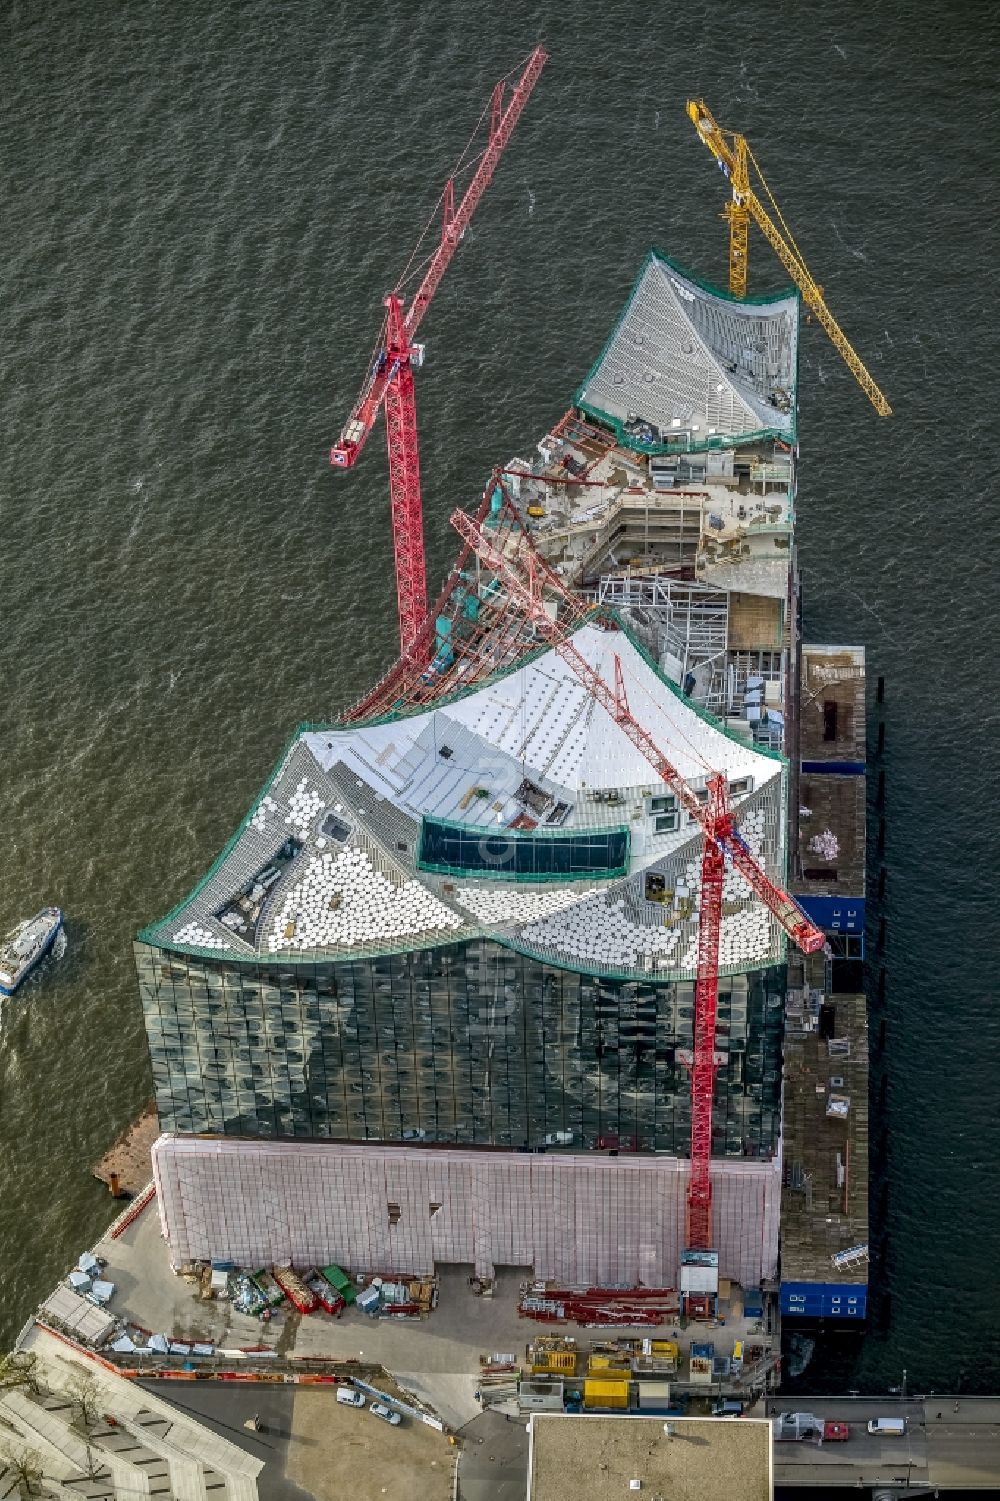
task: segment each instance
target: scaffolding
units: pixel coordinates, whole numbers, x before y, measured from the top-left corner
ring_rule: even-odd
[[[659,573],[647,575],[628,572],[603,576],[591,596],[598,604],[620,610],[655,653],[664,668],[681,683],[700,706],[721,715],[726,712],[726,674],[728,639],[729,600],[726,592]]]
[[[478,559],[465,543],[435,605],[412,646],[365,697],[342,714],[341,723],[399,717],[443,703],[548,648],[507,593],[499,588],[491,574],[483,574]],[[500,487],[490,482],[478,510],[476,519],[488,527],[502,550],[517,547],[520,522],[510,507],[504,506]]]

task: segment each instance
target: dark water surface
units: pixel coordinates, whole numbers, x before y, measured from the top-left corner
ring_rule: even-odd
[[[56,900],[69,912],[69,953],[48,977],[3,1006],[0,1040],[0,1341],[8,1340],[66,1264],[109,1220],[110,1204],[88,1168],[151,1091],[129,940],[188,891],[240,819],[295,722],[331,716],[390,662],[395,634],[385,462],[378,437],[352,477],[331,474],[325,456],[354,395],[389,289],[494,80],[543,38],[554,55],[423,329],[429,352],[418,395],[432,580],[440,578],[455,546],[445,520],[454,504],[472,504],[492,463],[527,449],[562,412],[602,344],[651,241],[703,276],[724,280],[723,182],[683,113],[685,96],[703,92],[721,121],[746,131],[831,305],[896,407],[891,421],[878,420],[817,328],[803,334],[799,532],[810,638],[864,642],[888,685],[889,954],[885,1200],[889,1244],[880,1323],[842,1379],[879,1390],[908,1370],[911,1387],[998,1387],[1000,1214],[1000,1028],[994,967],[998,684],[995,660],[996,299],[981,247],[996,212],[993,7],[871,5],[462,3],[78,3],[7,4],[0,22],[0,518],[0,924]],[[751,289],[782,285],[781,269],[758,236],[751,249]]]

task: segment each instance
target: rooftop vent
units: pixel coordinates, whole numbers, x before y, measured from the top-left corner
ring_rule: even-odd
[[[351,828],[345,821],[331,812],[326,815],[321,826],[321,834],[325,837],[343,843],[350,837]]]

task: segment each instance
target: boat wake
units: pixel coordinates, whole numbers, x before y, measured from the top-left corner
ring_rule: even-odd
[[[788,1339],[788,1347],[787,1374],[791,1377],[798,1377],[805,1371],[815,1350],[816,1341],[799,1334],[791,1334]]]

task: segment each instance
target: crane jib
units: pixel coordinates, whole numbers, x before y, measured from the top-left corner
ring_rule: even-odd
[[[703,100],[688,100],[687,114],[727,180],[735,185],[734,198],[736,208],[747,210],[798,287],[808,308],[816,317],[862,389],[880,416],[891,416],[891,406],[830,312],[819,286],[809,272],[788,229],[787,225],[745,138],[736,132],[723,132]],[[742,299],[747,295],[747,228],[744,215],[732,212],[732,205],[724,216],[730,223],[730,293]],[[775,224],[758,195],[749,188],[748,161],[752,163],[781,226]]]
[[[408,311],[404,313],[399,292],[422,242],[423,234],[396,289],[383,301],[388,310],[383,345],[375,357],[375,369],[370,368],[347,423],[330,454],[330,463],[345,471],[356,464],[380,410],[385,407],[397,603],[402,657],[407,657],[425,626],[427,607],[422,501],[415,401],[411,369],[421,362],[413,335],[493,174],[548,57],[544,50],[537,46],[525,64],[506,110],[499,114],[507,79],[503,79],[494,87],[489,141],[458,208],[454,210],[454,178],[448,180],[443,194],[444,216],[441,239]],[[479,123],[491,113],[488,105]],[[468,146],[459,161],[465,162]]]
[[[659,748],[647,730],[637,722],[626,703],[583,656],[547,612],[538,594],[518,574],[512,557],[506,556],[478,523],[458,509],[451,515],[451,524],[517,600],[545,638],[629,738],[701,826],[705,837],[730,857],[759,900],[765,904],[791,939],[806,952],[813,952],[826,941],[790,895],[771,881],[734,827],[730,814],[718,821]],[[519,553],[530,569],[541,563],[527,534],[522,534]],[[564,600],[572,600],[561,580],[545,567],[549,582]]]

